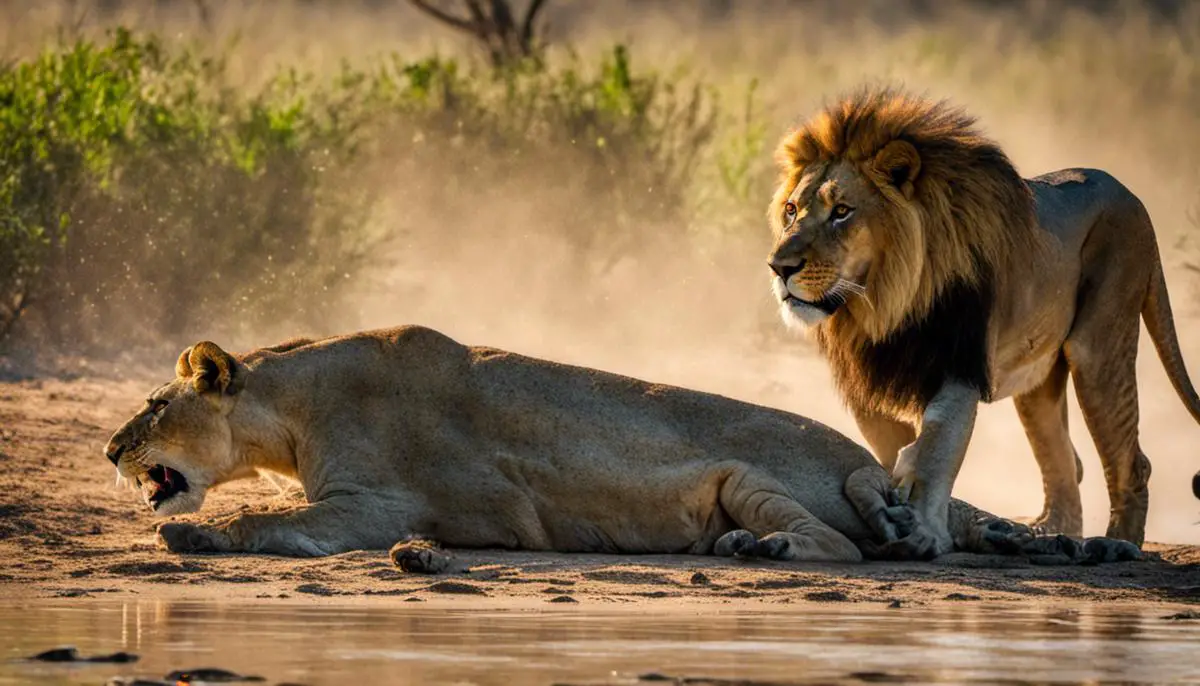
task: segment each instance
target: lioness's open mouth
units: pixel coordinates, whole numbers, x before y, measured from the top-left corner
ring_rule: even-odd
[[[156,464],[147,471],[139,480],[139,484],[144,483],[144,479],[151,483],[154,489],[148,498],[150,505],[156,509],[166,500],[180,493],[188,490],[188,482],[182,473],[165,466]]]
[[[789,304],[800,304],[815,308],[828,315],[834,314],[844,302],[844,299],[835,295],[828,295],[816,301],[811,301],[800,299],[789,293],[784,297],[784,301]]]

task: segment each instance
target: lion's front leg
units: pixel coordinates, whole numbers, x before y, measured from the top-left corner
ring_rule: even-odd
[[[403,521],[367,496],[345,496],[329,499],[279,513],[242,514],[211,524],[169,522],[158,526],[158,537],[170,551],[185,553],[208,552],[235,552],[258,553],[303,557],[325,556],[358,549],[384,549],[403,536]]]
[[[949,509],[953,484],[958,474],[972,433],[980,397],[978,390],[960,383],[950,382],[943,386],[926,408],[921,418],[920,432],[915,442],[901,450],[892,477],[893,483],[902,501],[907,502],[915,509],[927,526],[930,552],[936,556],[953,551],[953,541],[949,525]]]

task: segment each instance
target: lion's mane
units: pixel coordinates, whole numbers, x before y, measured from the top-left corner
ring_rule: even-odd
[[[771,210],[774,214],[804,177],[818,165],[851,162],[884,198],[885,216],[870,226],[877,250],[866,285],[870,308],[838,313],[819,326],[816,336],[848,403],[867,409],[918,412],[949,377],[976,386],[986,399],[989,393],[987,346],[988,326],[997,289],[1003,289],[1015,266],[1036,260],[1040,247],[1032,192],[1002,150],[977,130],[975,118],[944,101],[932,101],[889,88],[864,89],[826,108],[785,138],[776,155],[783,176]]]

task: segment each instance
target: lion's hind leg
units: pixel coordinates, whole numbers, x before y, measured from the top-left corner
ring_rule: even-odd
[[[1066,391],[1068,368],[1066,358],[1060,355],[1043,383],[1032,391],[1014,398],[1015,407],[1042,473],[1045,502],[1042,514],[1028,522],[1037,533],[1052,534],[1061,533],[1076,537],[1082,535],[1082,509],[1079,487],[1082,471],[1077,454],[1069,436]]]
[[[1110,516],[1106,536],[1129,541],[1140,546],[1143,540],[1149,499],[1148,484],[1151,471],[1150,461],[1142,451],[1138,439],[1138,406],[1136,376],[1136,358],[1139,328],[1137,319],[1132,315],[1125,321],[1114,322],[1102,312],[1106,308],[1103,287],[1096,301],[1084,300],[1065,347],[1078,401],[1102,462],[1110,501]]]
[[[764,471],[739,463],[724,479],[719,491],[719,504],[740,529],[728,532],[715,541],[713,552],[719,556],[744,556],[793,561],[858,562],[862,560],[862,553],[850,539],[809,512],[791,496],[782,484]],[[837,493],[831,493],[829,497],[842,497]]]

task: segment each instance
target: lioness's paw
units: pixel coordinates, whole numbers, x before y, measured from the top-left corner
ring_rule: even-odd
[[[925,560],[933,559],[943,552],[941,542],[928,528],[918,528],[908,535],[898,540],[888,542],[876,549],[873,553],[880,559],[902,561]]]
[[[1083,549],[1088,562],[1103,563],[1126,561],[1139,561],[1143,559],[1142,551],[1134,544],[1123,540],[1105,537],[1095,537],[1084,540]]]
[[[714,545],[713,554],[720,557],[747,556],[753,556],[758,542],[757,538],[750,532],[746,530],[735,530],[726,533],[719,538]]]
[[[1022,547],[1022,552],[1029,556],[1030,561],[1035,564],[1046,565],[1067,565],[1076,563],[1084,558],[1083,549],[1079,542],[1067,536],[1061,535],[1037,536]]]
[[[447,571],[454,562],[453,556],[439,547],[434,542],[423,539],[409,539],[395,544],[389,552],[389,556],[393,563],[407,573],[433,574],[439,574]]]
[[[1134,544],[1120,539],[1104,537],[1095,537],[1081,541],[1065,535],[1059,535],[1038,537],[1023,547],[1023,552],[1029,556],[1031,563],[1045,565],[1098,564],[1125,561],[1137,561],[1143,559],[1142,551]]]
[[[765,559],[776,560],[791,560],[795,555],[791,548],[791,541],[788,534],[778,533],[772,533],[758,540],[752,551],[753,556]]]
[[[1029,526],[1001,518],[986,518],[976,521],[973,525],[976,530],[978,544],[980,549],[976,552],[1008,554],[1016,554],[1022,552],[1025,546],[1036,538],[1036,534]]]
[[[894,532],[895,535],[887,540],[902,539],[909,536],[921,526],[919,518],[915,510],[907,505],[893,505],[882,509],[889,533]]]
[[[220,552],[227,549],[223,535],[216,531],[189,523],[181,522],[168,522],[159,525],[157,529],[157,538],[169,551],[179,553]]]

